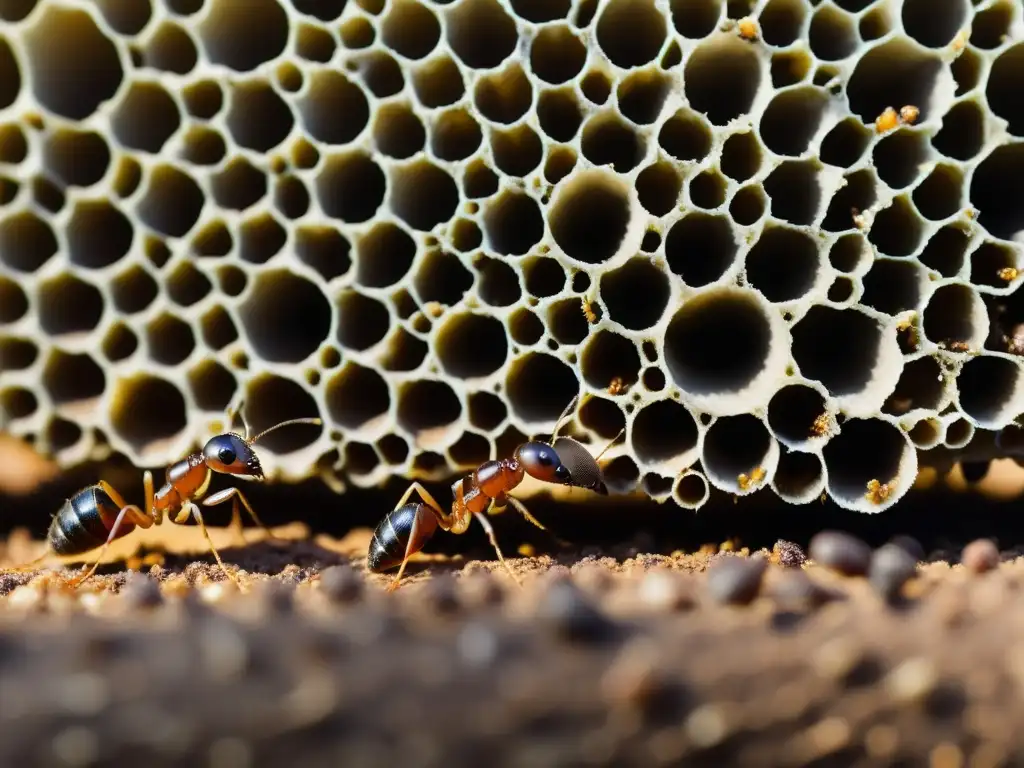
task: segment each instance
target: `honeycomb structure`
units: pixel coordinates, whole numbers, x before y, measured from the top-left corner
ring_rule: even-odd
[[[785,503],[807,503],[826,493],[844,508],[876,513],[899,501],[923,464],[952,452],[1011,451],[1024,444],[1015,420],[1024,410],[1024,305],[1017,290],[1024,274],[1024,10],[1010,0],[376,0],[0,0],[0,428],[32,440],[68,465],[110,448],[146,466],[170,462],[206,436],[229,404],[242,400],[256,429],[290,417],[322,415],[326,425],[269,436],[266,469],[290,480],[317,474],[365,486],[390,476],[447,479],[550,428],[572,395],[587,392],[571,430],[597,451],[624,427],[627,435],[606,454],[611,488],[698,508],[714,487],[742,496],[769,486]]]

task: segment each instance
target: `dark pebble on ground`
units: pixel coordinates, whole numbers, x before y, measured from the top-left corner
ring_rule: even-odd
[[[725,604],[742,605],[748,604],[754,600],[760,592],[763,577],[769,562],[763,557],[742,557],[733,555],[719,559],[710,566],[707,573],[707,590],[712,599],[716,602]]]
[[[326,597],[334,603],[345,603],[354,602],[360,599],[363,593],[364,586],[362,578],[349,565],[335,565],[324,570],[320,576],[320,585]]]
[[[818,563],[845,575],[852,576],[866,575],[870,566],[872,555],[872,549],[867,543],[851,535],[836,531],[827,531],[818,534],[810,541],[809,556]]]
[[[900,594],[905,583],[915,576],[917,567],[917,562],[913,556],[903,548],[893,543],[889,543],[875,551],[872,557],[869,573],[869,581],[878,593],[888,601],[895,600]]]
[[[897,546],[903,549],[909,554],[918,562],[924,561],[926,556],[923,546],[913,537],[905,535],[897,535],[892,538],[889,543]]]
[[[780,539],[775,543],[774,550],[778,559],[779,564],[785,567],[800,567],[806,561],[807,557],[802,548],[795,543]]]
[[[537,616],[541,623],[545,625],[557,636],[567,641],[584,643],[604,640],[612,633],[613,623],[593,604],[585,593],[568,578],[560,575],[551,580],[540,600],[537,609]]]

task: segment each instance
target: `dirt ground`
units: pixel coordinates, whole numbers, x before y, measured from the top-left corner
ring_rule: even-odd
[[[294,524],[275,528],[276,542],[249,528],[242,543],[229,528],[210,528],[215,543],[243,593],[217,567],[197,527],[160,526],[116,542],[97,575],[74,590],[69,585],[82,563],[48,562],[30,571],[15,568],[41,554],[44,544],[19,528],[0,544],[0,766],[210,766],[214,768],[301,766],[675,766],[927,766],[931,768],[983,768],[1024,764],[1023,707],[1024,661],[1017,633],[1024,630],[1024,550],[976,547],[971,569],[959,564],[963,540],[911,558],[912,544],[876,549],[850,538],[814,563],[801,547],[784,542],[752,552],[730,541],[656,555],[650,535],[610,546],[570,546],[551,554],[505,551],[514,579],[485,547],[469,546],[470,556],[437,554],[417,556],[398,591],[386,592],[393,576],[367,573],[368,527],[334,538]],[[6,491],[23,493],[32,486],[26,475],[12,473]],[[54,477],[38,464],[36,483]],[[1007,506],[993,519],[1018,517]],[[964,503],[963,517],[983,520]]]
[[[1017,632],[1024,629],[1024,561],[1011,556],[985,575],[943,562],[923,564],[895,599],[883,598],[871,580],[805,562],[799,549],[648,555],[632,547],[509,559],[521,589],[498,564],[437,556],[420,558],[399,591],[386,593],[390,577],[365,573],[366,528],[339,540],[305,536],[301,525],[275,530],[285,540],[233,546],[229,530],[213,532],[226,562],[248,591],[241,595],[201,551],[202,539],[195,528],[167,528],[167,555],[148,553],[108,567],[74,592],[65,583],[77,570],[0,575],[0,765],[302,766],[587,766],[606,765],[809,766],[1010,766],[1024,760],[1020,722],[1024,663]],[[39,544],[16,534],[7,542],[2,568],[37,555]],[[715,565],[760,562],[769,563],[750,593],[749,575]]]

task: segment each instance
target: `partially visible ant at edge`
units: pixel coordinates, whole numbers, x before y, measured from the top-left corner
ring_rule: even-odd
[[[244,435],[229,431],[210,437],[201,451],[190,454],[167,467],[164,485],[154,493],[152,472],[144,473],[145,510],[127,502],[110,484],[102,480],[79,491],[65,502],[53,518],[47,534],[47,550],[42,556],[13,570],[18,571],[30,570],[53,555],[61,557],[82,555],[102,546],[94,563],[69,583],[75,589],[92,576],[101,563],[111,543],[133,532],[136,527],[145,529],[161,524],[165,516],[174,524],[185,524],[191,516],[196,520],[222,572],[243,592],[242,584],[226,568],[210,536],[198,504],[208,507],[232,501],[232,525],[244,543],[241,517],[238,506],[239,501],[257,525],[271,538],[277,538],[261,521],[242,492],[233,486],[206,497],[214,472],[255,481],[264,480],[262,467],[253,447],[258,441],[279,428],[299,424],[321,425],[320,418],[302,418],[283,421],[253,436],[240,413]],[[230,430],[240,406],[227,412],[227,425]]]
[[[528,441],[517,447],[512,457],[484,462],[475,471],[451,484],[453,499],[450,512],[445,512],[441,506],[419,482],[412,483],[395,506],[376,527],[369,548],[367,563],[370,572],[380,573],[400,567],[388,591],[396,590],[410,557],[422,549],[438,528],[453,534],[464,534],[475,517],[484,529],[501,563],[518,586],[522,584],[503,557],[493,529],[485,516],[500,513],[510,504],[529,522],[550,534],[522,503],[510,494],[528,475],[540,481],[591,490],[601,495],[608,495],[599,459],[624,433],[624,429],[595,457],[578,441],[558,434],[580,399],[575,395],[557,421],[550,442]],[[418,492],[422,502],[407,502],[414,492]]]

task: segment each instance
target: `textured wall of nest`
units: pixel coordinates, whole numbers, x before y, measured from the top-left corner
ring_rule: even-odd
[[[268,470],[292,478],[325,472],[364,486],[389,476],[448,477],[545,430],[578,390],[595,395],[581,407],[574,431],[598,449],[624,426],[627,437],[609,452],[612,491],[637,490],[696,509],[714,487],[742,495],[768,486],[788,503],[807,503],[826,493],[850,510],[881,511],[905,494],[920,463],[957,451],[1008,450],[1024,403],[1020,237],[1024,225],[1024,17],[1014,0],[821,0],[436,0],[136,0],[0,1],[0,425],[72,464],[109,446],[144,464],[169,462],[207,434],[230,401],[244,396],[253,426],[319,413],[326,426],[269,438]]]

